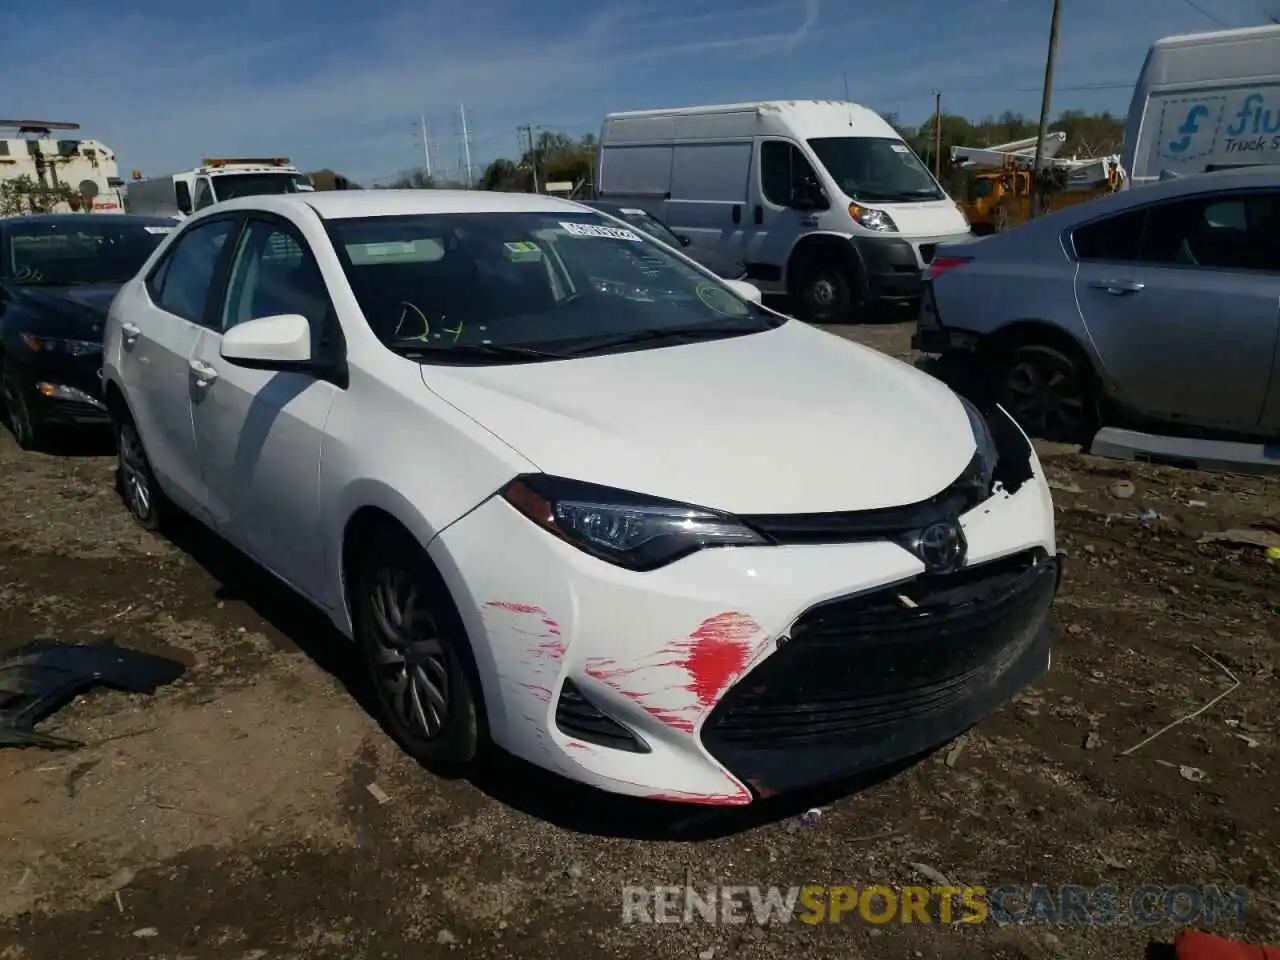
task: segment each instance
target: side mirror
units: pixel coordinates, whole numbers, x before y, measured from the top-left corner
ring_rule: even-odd
[[[234,326],[223,335],[220,353],[224,359],[236,365],[263,370],[296,370],[308,367],[312,360],[310,323],[305,317],[295,314],[284,314],[253,319]]]
[[[683,247],[687,247],[691,245],[691,239],[688,235],[678,234],[677,238],[682,248]]]
[[[725,280],[724,283],[735,293],[740,297],[750,302],[758,304],[762,303],[762,292],[758,287],[748,281],[740,280]]]

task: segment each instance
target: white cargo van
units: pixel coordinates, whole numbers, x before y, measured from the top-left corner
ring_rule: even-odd
[[[1126,125],[1122,164],[1129,174],[1128,185],[1138,185],[1158,180],[1163,172],[1184,175],[1265,163],[1280,163],[1280,24],[1164,38],[1156,42],[1148,53],[1135,88]]]
[[[815,323],[853,319],[871,305],[898,302],[909,306],[919,299],[923,274],[937,243],[970,235],[964,215],[908,145],[877,113],[856,104],[840,101],[777,101],[607,114],[602,128],[596,181],[598,198],[645,208],[699,247],[747,265],[747,278],[767,292],[787,293],[799,315]]]

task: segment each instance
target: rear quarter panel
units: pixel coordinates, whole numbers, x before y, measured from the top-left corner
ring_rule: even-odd
[[[956,256],[973,258],[967,265],[946,271],[932,281],[939,318],[946,327],[989,337],[1017,323],[1034,322],[1056,327],[1073,338],[1097,364],[1097,355],[1081,317],[1075,290],[1077,264],[1064,247],[1063,228],[1057,217],[1046,219],[976,241],[941,245],[934,257]]]

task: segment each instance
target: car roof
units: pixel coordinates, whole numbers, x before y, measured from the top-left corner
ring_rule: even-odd
[[[993,235],[990,239],[1014,235],[1014,250],[1021,243],[1042,235],[1055,235],[1062,231],[1133,208],[1222,190],[1243,189],[1280,189],[1280,165],[1259,165],[1250,167],[1200,173],[1135,186],[1082,203],[1067,205],[1021,225],[1017,230]],[[1002,256],[1009,254],[1004,241],[998,241],[983,250],[999,251]]]
[[[283,213],[309,207],[325,221],[370,217],[438,214],[523,212],[561,214],[582,213],[585,208],[579,203],[544,195],[473,190],[383,189],[354,191],[327,191],[249,196],[222,201],[209,210],[258,210]]]
[[[156,225],[175,226],[175,221],[167,217],[122,213],[100,214],[70,213],[45,213],[43,214],[31,214],[0,218],[0,225],[19,223],[62,223],[81,223],[88,217],[92,217],[96,220],[108,218],[112,222],[122,222],[143,225]]]
[[[1090,217],[1124,209],[1135,205],[1194,196],[1203,193],[1222,190],[1255,188],[1272,189],[1280,187],[1280,164],[1260,164],[1249,167],[1192,174],[1132,187],[1087,203],[1064,208],[1062,212],[1087,213]]]

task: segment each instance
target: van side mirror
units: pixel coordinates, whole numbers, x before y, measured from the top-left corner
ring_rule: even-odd
[[[683,247],[689,247],[692,241],[690,237],[686,235],[682,234],[678,234],[677,238],[682,248]]]
[[[792,191],[791,206],[799,210],[829,210],[830,204],[819,182],[813,176],[807,176],[795,184]]]

